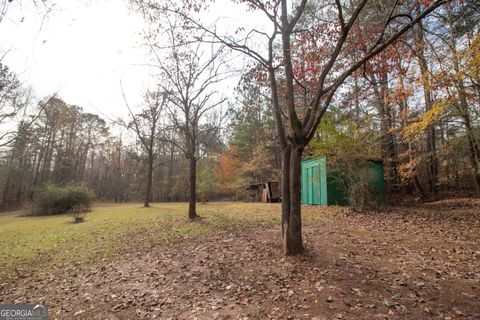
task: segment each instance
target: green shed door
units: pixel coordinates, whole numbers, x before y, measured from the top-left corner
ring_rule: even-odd
[[[320,171],[320,185],[322,188],[320,191],[320,204],[325,205],[329,204],[328,203],[328,195],[327,178],[327,174],[326,157],[322,157],[319,165]]]
[[[326,188],[326,162],[324,157],[320,158],[317,158],[306,160],[302,162],[302,203],[306,204],[315,205],[319,205],[321,204],[326,205],[327,201]]]
[[[303,204],[309,204],[310,198],[309,191],[310,187],[309,189],[310,182],[307,168],[305,167],[303,161],[302,163],[302,174],[301,189],[302,187],[301,195],[301,199]]]

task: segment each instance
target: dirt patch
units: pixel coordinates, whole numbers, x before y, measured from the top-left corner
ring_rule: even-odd
[[[390,209],[372,213],[350,213],[342,210],[329,221],[311,223],[304,228],[304,239],[308,250],[305,255],[294,257],[282,257],[280,229],[258,226],[225,234],[180,240],[151,248],[141,248],[112,263],[99,263],[94,266],[80,266],[66,270],[44,270],[25,278],[1,281],[0,303],[23,302],[49,304],[51,319],[321,319],[480,319],[480,200],[457,199],[410,207]]]

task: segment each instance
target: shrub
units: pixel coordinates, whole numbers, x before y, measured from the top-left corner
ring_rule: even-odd
[[[93,193],[90,189],[83,185],[77,186],[73,186],[59,187],[49,183],[44,189],[40,191],[36,199],[35,208],[34,213],[38,215],[49,215],[70,213],[75,214],[89,212],[94,196]]]
[[[76,223],[80,223],[85,221],[85,218],[88,210],[81,206],[74,206],[70,211],[74,221],[72,222]]]
[[[375,191],[368,182],[361,178],[360,179],[352,181],[349,187],[348,192],[348,201],[351,208],[355,210],[359,210],[372,209],[377,207],[378,205],[376,197]]]
[[[350,207],[356,210],[376,209],[381,205],[384,200],[381,195],[380,191],[372,184],[372,179],[375,175],[375,172],[368,167],[368,162],[359,162],[355,171],[350,173],[348,191],[348,199]]]

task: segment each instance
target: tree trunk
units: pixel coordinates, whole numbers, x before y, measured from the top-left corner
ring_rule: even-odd
[[[5,210],[6,209],[10,209],[12,204],[11,201],[11,185],[10,181],[11,179],[10,174],[8,174],[6,182],[4,188],[2,196],[2,204],[1,208]]]
[[[282,183],[281,187],[282,205],[282,237],[285,239],[286,230],[288,229],[288,224],[290,212],[290,174],[289,176],[290,168],[291,146],[287,144],[282,150],[281,158],[282,164],[282,179],[281,183]]]
[[[174,156],[174,150],[173,143],[170,147],[170,153],[168,170],[168,174],[167,191],[167,198],[168,202],[172,202],[173,200],[173,176]]]
[[[470,115],[467,98],[463,81],[460,78],[457,82],[457,90],[459,97],[460,103],[459,107],[460,114],[464,124],[466,130],[468,142],[469,150],[469,158],[471,165],[472,169],[472,173],[476,194],[480,193],[480,152],[475,136],[472,129]]]
[[[414,173],[412,178],[413,184],[417,193],[419,193],[422,199],[425,199],[426,197],[425,191],[424,190],[420,182],[417,174],[415,173]]]
[[[476,193],[480,193],[480,170],[479,166],[480,158],[480,151],[472,129],[471,122],[470,111],[468,107],[467,95],[465,91],[465,87],[461,78],[457,82],[457,90],[459,98],[459,112],[464,124],[466,131],[468,141],[469,151],[469,159],[471,164],[472,170],[472,174]],[[458,64],[455,63],[455,68],[458,69]]]
[[[391,131],[392,127],[392,116],[391,107],[387,101],[386,97],[388,90],[388,74],[385,70],[376,80],[374,76],[373,91],[374,91],[377,109],[380,117],[382,134],[381,142],[382,146],[382,153],[385,164],[385,178],[388,192],[392,192],[393,186],[399,181],[398,174],[394,135]]]
[[[408,147],[409,161],[414,167],[413,166],[412,180],[415,190],[419,193],[423,201],[426,197],[425,191],[422,186],[418,177],[415,163],[414,158],[414,152],[411,144],[408,144]]]
[[[304,146],[297,146],[295,147],[289,146],[282,152],[282,174],[283,178],[282,183],[282,192],[284,192],[286,187],[285,178],[289,183],[289,192],[282,195],[282,201],[288,200],[288,203],[282,204],[282,228],[284,243],[284,255],[294,255],[302,253],[304,250],[302,238],[301,204],[301,163]],[[286,159],[287,156],[291,156],[289,160]],[[289,202],[289,207],[287,206]]]
[[[469,148],[469,157],[472,168],[472,174],[476,193],[480,193],[480,170],[479,165],[480,159],[480,151],[477,143],[472,131],[470,117],[470,111],[468,105],[467,96],[464,83],[462,78],[456,79],[456,90],[458,94],[459,102],[459,113],[464,123],[467,135]],[[457,74],[460,74],[460,64],[458,60],[457,41],[457,34],[456,34],[452,15],[449,10],[448,21],[451,29],[449,41],[452,50],[453,64],[454,69]]]
[[[148,157],[148,163],[147,180],[145,194],[144,207],[150,207],[149,203],[150,203],[151,192],[153,175],[153,155],[150,151]]]
[[[475,138],[471,127],[470,118],[464,117],[465,127],[466,127],[469,149],[469,156],[472,168],[472,173],[476,194],[480,193],[480,174],[479,169],[480,171],[479,164],[478,147],[476,143]]]
[[[438,163],[436,147],[436,139],[435,124],[433,123],[428,125],[426,132],[426,149],[428,160],[428,180],[429,190],[431,193],[434,200],[438,200],[438,188],[437,184],[438,168]],[[417,30],[418,30],[417,37],[418,45],[417,56],[421,74],[424,79],[423,84],[423,93],[425,105],[425,111],[427,112],[431,110],[433,106],[433,102],[431,94],[429,79],[430,79],[430,73],[428,69],[427,60],[424,54],[425,41],[424,40],[424,35],[422,27],[422,23],[419,23]]]
[[[435,128],[434,124],[430,124],[427,128],[426,133],[427,135],[426,148],[428,159],[429,188],[435,201],[438,199],[437,173],[438,169],[438,164],[436,146],[436,137]],[[424,89],[424,93],[426,106],[426,111],[430,110],[433,104],[431,100],[430,93],[428,89]]]
[[[190,163],[189,182],[189,206],[188,215],[190,219],[194,219],[199,216],[196,213],[196,170],[197,160],[194,155],[190,155],[189,158]]]

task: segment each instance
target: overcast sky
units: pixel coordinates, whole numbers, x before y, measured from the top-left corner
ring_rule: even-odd
[[[32,86],[37,96],[41,97],[57,92],[67,103],[80,105],[90,112],[103,113],[110,116],[119,112],[124,113],[125,107],[120,93],[120,79],[132,102],[138,102],[139,95],[148,84],[149,78],[149,68],[139,66],[147,62],[148,50],[143,47],[140,33],[143,28],[143,19],[128,10],[126,3],[120,0],[93,1],[90,5],[84,5],[85,1],[71,0],[62,0],[48,16],[44,17],[38,9],[29,4],[33,1],[23,1],[23,6],[16,1],[12,2],[6,17],[0,25],[0,45],[3,50],[8,50],[3,62],[20,75],[24,84]]]
[[[15,71],[26,85],[32,87],[38,98],[57,92],[67,103],[81,106],[89,112],[98,113],[108,118],[115,118],[127,113],[119,85],[121,81],[130,104],[134,105],[140,103],[142,94],[152,81],[150,68],[145,66],[149,59],[148,49],[143,46],[142,31],[145,27],[143,18],[130,10],[126,0],[107,0],[97,1],[63,0],[57,2],[53,10],[45,17],[40,10],[32,5],[32,1],[12,1],[6,16],[0,24],[0,49],[7,52],[2,62]],[[238,10],[230,2],[222,1],[207,18],[220,15],[230,20],[226,26],[260,23],[262,17],[255,17],[238,14]],[[230,92],[238,79],[234,79],[225,85],[226,92]]]

